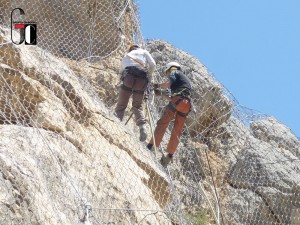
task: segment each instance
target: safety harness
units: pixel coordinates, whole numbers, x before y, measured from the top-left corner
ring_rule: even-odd
[[[144,94],[144,91],[138,90],[132,90],[134,89],[129,87],[128,87],[123,84],[120,86],[123,90],[136,93],[140,94]],[[134,81],[133,88],[134,86],[135,82]]]
[[[136,81],[136,79],[140,78],[141,79],[145,79],[146,81],[145,85],[144,85],[143,89],[146,87],[149,82],[146,71],[141,69],[134,66],[128,66],[130,67],[126,67],[124,71],[123,70],[122,81],[123,81],[127,75],[130,75],[134,77],[134,81],[132,86],[131,88],[126,86],[123,83],[121,86],[122,89],[126,91],[132,92],[140,94],[144,94],[144,91],[146,90],[135,90],[133,89],[135,85]]]
[[[183,89],[177,89],[177,92],[176,92],[171,95],[172,97],[179,96],[181,97],[173,104],[170,102],[167,106],[172,112],[176,113],[181,116],[183,117],[187,117],[191,110],[192,106],[190,108],[188,113],[184,113],[177,110],[176,107],[182,100],[187,99],[192,105],[192,102],[190,96],[190,90],[186,88],[181,88]]]
[[[131,88],[126,86],[123,83],[121,86],[122,89],[133,93],[144,94],[144,91],[138,90],[134,90],[133,88],[136,82],[136,78],[142,78],[146,79],[146,83],[143,88],[149,83],[149,81],[147,75],[147,69],[145,65],[138,60],[132,57],[128,54],[126,55],[132,60],[138,64],[143,68],[141,69],[137,67],[133,66],[126,67],[123,73],[125,72],[127,73],[123,76],[122,74],[122,81],[125,77],[125,76],[129,74],[135,77],[134,82]]]

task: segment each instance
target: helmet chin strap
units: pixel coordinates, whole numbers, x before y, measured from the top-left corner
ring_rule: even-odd
[[[168,70],[173,67],[175,67],[179,69],[180,71],[181,65],[179,63],[175,62],[171,62],[165,65],[167,66],[165,67],[167,71]]]
[[[166,75],[169,76],[170,76],[171,72],[178,69],[177,67],[171,67],[170,69],[166,71]]]

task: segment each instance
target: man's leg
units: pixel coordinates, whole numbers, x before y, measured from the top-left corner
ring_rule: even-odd
[[[147,84],[147,80],[143,78],[136,78],[134,82],[133,89],[134,89],[132,103],[132,108],[133,112],[135,115],[136,124],[139,126],[140,132],[140,141],[145,141],[147,137],[146,128],[146,122],[145,115],[143,109],[143,105],[142,107],[144,96],[144,92],[146,88]]]
[[[177,103],[177,105],[173,102],[174,105],[176,105],[176,109],[177,111],[175,119],[174,124],[169,142],[167,148],[167,152],[170,154],[168,155],[173,155],[175,152],[179,143],[183,128],[184,124],[186,120],[186,116],[180,115],[181,114],[188,114],[188,113],[190,110],[191,104],[189,100],[187,99],[182,99],[181,101]],[[174,101],[178,101],[181,97],[180,96],[176,96],[173,100]]]
[[[173,155],[174,154],[179,143],[180,138],[186,117],[181,116],[177,114],[176,115],[175,120],[171,135],[167,148],[167,150],[168,154],[166,155],[163,154],[160,161],[162,165],[162,166],[167,167],[168,164],[172,161]]]
[[[167,107],[169,106],[166,106],[165,110],[162,116],[158,121],[154,132],[155,144],[157,148],[160,144],[167,128],[168,127],[170,122],[174,117],[174,114],[176,114]],[[150,145],[152,147],[154,143],[154,141],[152,137],[148,145],[148,146]]]
[[[135,116],[136,122],[136,123],[139,127],[140,131],[140,141],[145,141],[147,137],[146,128],[146,121],[142,105],[144,96],[142,92],[133,92],[132,109]]]
[[[132,109],[135,116],[136,122],[137,125],[139,126],[143,124],[146,124],[146,121],[142,105],[143,103],[143,97],[144,97],[142,92],[133,92],[132,105]]]
[[[171,135],[167,148],[167,152],[172,155],[174,154],[179,143],[180,137],[182,133],[183,127],[186,119],[187,118],[180,115],[176,114],[175,120]]]
[[[129,90],[125,90],[121,88],[120,87],[119,93],[118,102],[115,109],[115,113],[118,118],[122,121],[124,116],[125,110],[128,104],[130,96],[131,96],[132,92],[128,91]]]

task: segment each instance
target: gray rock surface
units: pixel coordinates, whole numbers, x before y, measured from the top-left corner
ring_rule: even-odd
[[[117,1],[104,0],[78,1],[69,0],[63,1],[54,1],[18,0],[0,0],[0,11],[1,9],[0,23],[10,27],[11,20],[10,16],[13,9],[18,7],[24,9],[25,15],[21,16],[16,10],[13,17],[14,21],[31,21],[37,24],[37,41],[40,47],[47,50],[53,54],[78,60],[93,56],[99,56],[100,59],[119,49],[121,43],[127,45],[132,42],[132,37],[138,27],[132,14],[135,14],[134,5],[130,4],[126,1],[119,0]],[[124,43],[121,35],[125,35],[127,38]]]
[[[0,212],[2,224],[81,224],[88,221],[92,223],[141,224],[171,224],[163,210],[173,197],[169,185],[169,180],[162,168],[153,161],[152,157],[137,140],[136,136],[130,128],[124,126],[114,117],[95,93],[92,87],[88,82],[84,82],[66,63],[59,59],[35,46],[21,46],[7,45],[1,49],[0,80],[1,86],[0,104],[1,108],[0,143],[0,165],[1,195]],[[102,213],[115,208],[120,209],[138,209],[134,211],[121,210],[113,215],[109,213]],[[85,217],[85,212],[90,204],[92,211],[91,217]]]
[[[283,124],[270,117],[255,115],[253,111],[247,111],[231,98],[217,81],[212,77],[201,63],[190,55],[163,41],[150,41],[147,46],[158,62],[158,71],[161,75],[157,76],[158,80],[162,79],[164,65],[171,61],[177,61],[183,65],[183,69],[193,82],[193,94],[198,112],[196,116],[191,116],[189,123],[189,130],[182,138],[183,145],[179,146],[175,165],[173,167],[175,178],[181,182],[178,188],[181,197],[190,210],[196,210],[197,206],[208,208],[207,200],[201,191],[198,181],[202,184],[209,196],[210,201],[214,204],[213,192],[207,183],[208,180],[211,185],[214,178],[214,183],[219,196],[221,215],[224,224],[299,224],[300,219],[299,196],[300,191],[299,186],[300,182],[299,151],[300,144],[298,138]],[[201,199],[189,197],[202,195]]]
[[[83,45],[74,50],[69,40],[51,41],[60,39],[56,35],[47,40],[42,41],[44,49],[34,46],[2,45],[0,49],[0,224],[156,224],[188,223],[188,215],[204,208],[211,224],[216,224],[211,208],[217,213],[216,205],[220,204],[220,217],[224,224],[283,224],[300,225],[300,166],[300,140],[283,124],[270,117],[259,118],[249,114],[243,114],[243,109],[209,73],[203,64],[194,57],[163,41],[150,41],[146,46],[157,61],[158,67],[154,82],[164,80],[163,67],[167,62],[178,61],[193,82],[193,96],[197,114],[190,115],[173,163],[166,172],[158,163],[160,152],[155,156],[146,151],[144,144],[139,142],[133,121],[126,126],[115,118],[112,112],[118,94],[120,55],[116,54],[98,63],[71,60],[80,52],[85,55],[87,46]],[[63,14],[57,21],[69,21],[62,25],[63,30],[76,20],[81,27],[80,34],[85,35],[86,16],[95,12],[91,9],[101,2],[109,12],[112,8],[108,1],[89,1],[77,6],[71,1],[69,10],[75,10],[74,18],[65,18]],[[43,4],[39,2],[37,6],[38,13],[26,14],[34,20],[52,23],[55,16],[51,10],[61,4],[50,2]],[[117,31],[108,31],[111,45],[102,44],[109,40],[105,34],[99,42],[99,47],[89,54],[105,54],[115,49],[120,37]],[[111,24],[113,16],[100,21],[94,29],[100,33],[107,28],[116,29]],[[5,0],[0,0],[0,7],[7,13],[0,13],[1,23],[7,21],[11,5]],[[166,103],[156,98],[151,108],[156,119]],[[6,43],[10,38],[7,28],[0,27],[0,43]],[[168,130],[162,145],[164,148],[169,134]],[[66,32],[63,37],[72,37],[72,32]],[[47,34],[42,31],[40,39],[47,38]],[[126,13],[129,25],[132,18]],[[82,14],[78,14],[78,6],[82,9]],[[120,7],[122,1],[113,7]],[[48,11],[43,12],[45,5]]]

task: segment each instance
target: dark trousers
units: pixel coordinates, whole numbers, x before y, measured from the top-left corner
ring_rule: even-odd
[[[115,110],[116,116],[122,121],[124,116],[125,110],[127,107],[129,100],[132,94],[132,109],[135,116],[136,122],[137,125],[141,125],[146,123],[142,105],[144,96],[144,91],[146,90],[147,84],[147,79],[142,77],[134,76],[130,74],[126,74],[123,80],[123,85],[120,87],[118,101]]]

